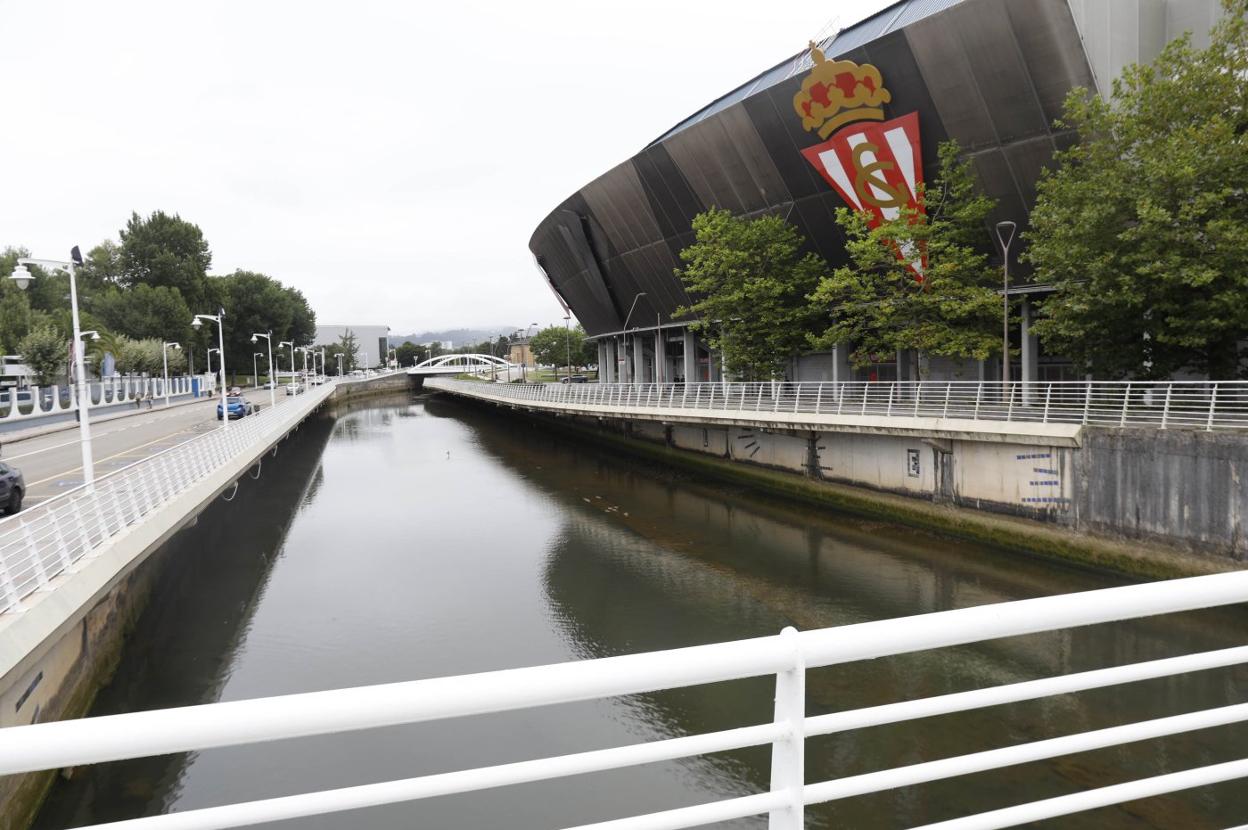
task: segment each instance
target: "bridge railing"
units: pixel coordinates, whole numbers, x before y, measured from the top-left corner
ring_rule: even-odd
[[[233,827],[482,790],[759,746],[771,747],[771,775],[765,791],[581,827],[577,830],[629,830],[694,827],[768,813],[772,830],[800,830],[806,806],[969,775],[994,769],[1247,721],[1248,703],[1176,713],[1168,716],[805,784],[804,749],[808,738],[1178,675],[1248,663],[1248,645],[911,700],[891,701],[865,708],[808,716],[804,686],[808,670],[995,639],[1248,602],[1248,571],[990,605],[805,632],[785,629],[780,635],[672,650],[453,677],[186,707],[0,729],[0,775],[518,710],[774,675],[775,708],[755,725],[576,753],[192,810],[106,825],[147,830]],[[1063,795],[927,825],[922,830],[961,830],[1008,827],[1248,776],[1248,757],[1082,790]],[[1007,805],[1018,794],[1002,792],[999,800]]]
[[[1248,381],[1118,382],[1099,381],[1022,383],[943,381],[891,382],[725,382],[686,384],[484,384],[436,378],[429,386],[496,400],[568,406],[743,413],[748,417],[801,413],[838,418],[871,417],[935,418],[981,421],[1081,424],[1094,426],[1202,429],[1248,429]]]
[[[21,612],[23,600],[35,592],[52,588],[54,580],[84,558],[97,552],[245,450],[288,429],[330,393],[327,386],[325,391],[231,422],[228,429],[218,428],[95,479],[92,485],[82,485],[0,521],[0,614]]]

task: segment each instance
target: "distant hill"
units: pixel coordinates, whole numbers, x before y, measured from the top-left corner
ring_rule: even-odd
[[[393,335],[389,337],[390,347],[396,347],[405,342],[418,344],[432,342],[450,341],[457,347],[477,343],[486,340],[495,340],[501,335],[508,335],[516,331],[517,326],[498,326],[489,328],[475,329],[457,329],[421,332],[408,335]]]

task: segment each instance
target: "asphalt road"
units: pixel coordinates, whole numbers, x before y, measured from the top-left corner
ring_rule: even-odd
[[[221,423],[216,418],[217,397],[192,404],[163,409],[158,401],[151,410],[144,409],[128,416],[91,424],[95,475],[101,476],[220,427]],[[82,484],[81,455],[78,430],[74,428],[16,442],[3,441],[0,459],[21,471],[26,483],[25,508]],[[245,396],[255,404],[267,408],[269,404],[268,391],[248,391]],[[277,404],[281,405],[292,399],[278,391]]]

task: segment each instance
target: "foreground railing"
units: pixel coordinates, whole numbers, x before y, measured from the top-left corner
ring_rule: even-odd
[[[801,413],[833,417],[912,417],[991,421],[1081,424],[1097,426],[1204,429],[1248,429],[1248,381],[1188,382],[1057,382],[1023,383],[936,381],[867,383],[853,382],[646,384],[499,384],[483,387],[480,382],[440,379],[427,380],[427,386],[503,401],[624,408],[751,413],[755,415]]]
[[[666,651],[478,674],[0,729],[0,775],[477,715],[672,689],[766,675],[776,675],[773,717],[758,725],[565,755],[188,811],[106,825],[111,828],[225,828],[475,791],[770,744],[772,761],[770,787],[764,792],[591,825],[594,829],[685,828],[769,813],[772,830],[799,830],[805,806],[1248,720],[1248,703],[1200,710],[805,785],[804,746],[807,738],[1247,663],[1248,645],[816,716],[806,716],[805,679],[809,669],[1001,638],[1202,608],[1248,602],[1248,571],[1006,603],[799,633],[791,628],[776,636]],[[1247,758],[1096,788],[925,826],[925,830],[1007,827],[1248,776]]]
[[[49,588],[51,581],[84,557],[93,553],[218,469],[240,453],[288,429],[329,394],[329,386],[322,392],[314,392],[308,397],[230,423],[229,428],[213,430],[96,479],[92,485],[83,485],[0,521],[0,614],[19,611],[23,599],[36,591]]]

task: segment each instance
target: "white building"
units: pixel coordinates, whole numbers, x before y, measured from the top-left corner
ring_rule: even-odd
[[[361,367],[378,367],[384,363],[388,348],[389,326],[381,325],[318,325],[314,345],[319,346],[329,346],[339,343],[342,337],[349,331],[353,334],[358,345],[358,362]]]

